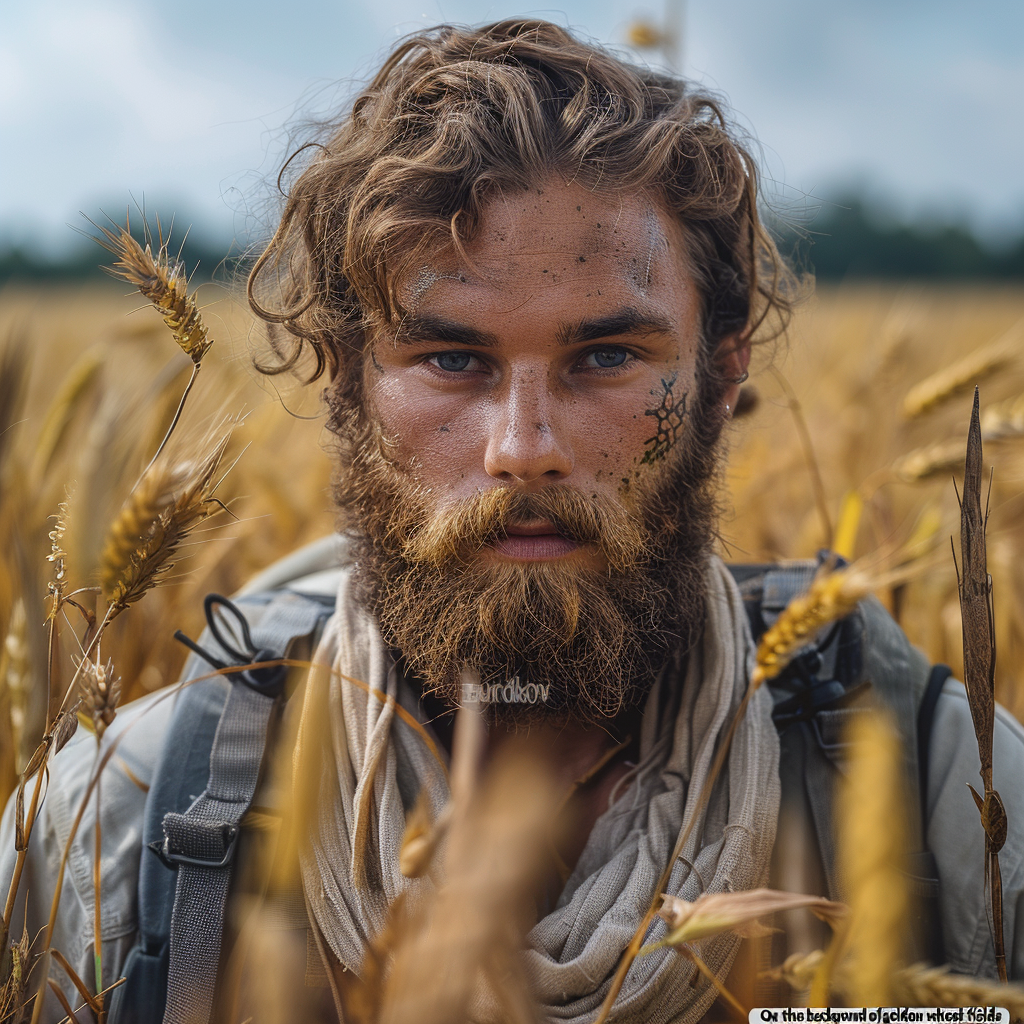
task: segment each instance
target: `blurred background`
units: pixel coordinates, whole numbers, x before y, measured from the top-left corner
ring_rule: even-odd
[[[973,384],[981,384],[986,463],[994,466],[988,564],[994,580],[999,698],[1020,716],[1024,709],[1024,233],[1024,4],[909,0],[822,4],[804,0],[635,1],[575,0],[553,10],[458,0],[377,0],[373,3],[104,0],[39,0],[0,9],[0,505],[0,798],[34,749],[47,717],[46,599],[57,504],[69,500],[64,547],[70,587],[94,585],[105,534],[172,417],[192,368],[153,309],[97,269],[111,260],[79,230],[137,204],[175,224],[173,249],[190,228],[183,254],[215,343],[183,420],[183,436],[225,413],[246,417],[235,433],[240,460],[218,492],[237,517],[205,535],[169,581],[116,621],[106,641],[128,698],[176,680],[185,651],[171,639],[176,627],[198,636],[205,592],[231,593],[258,569],[332,528],[329,439],[323,435],[317,388],[257,377],[250,365],[262,342],[232,275],[231,258],[265,238],[275,216],[274,176],[302,124],[338,111],[401,35],[444,21],[479,23],[520,14],[546,17],[638,59],[675,69],[721,94],[759,145],[766,207],[784,249],[817,279],[784,344],[759,355],[733,429],[722,552],[735,561],[807,557],[829,544],[906,578],[880,585],[878,594],[928,656],[961,671],[962,632],[949,537],[960,532],[953,478],[961,474]],[[70,619],[61,625],[65,679],[83,622]]]
[[[132,197],[191,226],[195,251],[212,258],[259,236],[267,224],[266,189],[298,120],[336,111],[353,87],[369,75],[398,36],[444,21],[475,23],[523,14],[548,18],[635,57],[671,67],[721,93],[760,142],[768,198],[784,224],[811,229],[805,260],[821,278],[878,277],[1021,279],[1024,273],[1024,6],[1007,0],[968,5],[947,0],[821,4],[810,0],[667,0],[575,0],[551,9],[467,0],[385,0],[378,2],[183,0],[172,5],[148,0],[41,0],[32,4],[6,4],[0,17],[0,131],[5,153],[0,194],[0,277],[69,276],[96,265],[68,224],[82,226],[80,213],[122,212]]]

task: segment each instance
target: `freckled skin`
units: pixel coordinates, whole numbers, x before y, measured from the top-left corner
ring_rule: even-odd
[[[612,494],[638,470],[653,430],[647,411],[657,405],[670,379],[676,400],[694,389],[701,300],[686,263],[682,226],[644,196],[599,196],[556,179],[537,191],[499,196],[485,207],[478,232],[465,247],[468,261],[445,249],[416,281],[398,283],[410,315],[440,317],[492,337],[485,347],[430,338],[401,343],[401,330],[375,338],[366,380],[368,400],[386,435],[395,442],[394,456],[445,503],[497,485],[512,485],[531,492],[556,483],[573,486],[586,493]],[[608,316],[627,308],[662,322],[662,327],[562,345],[559,338],[578,321]],[[750,349],[740,347],[726,358],[722,366],[729,377],[738,377],[746,367]],[[738,388],[730,388],[723,400],[734,407]]]

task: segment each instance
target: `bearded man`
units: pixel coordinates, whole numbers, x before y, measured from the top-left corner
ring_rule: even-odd
[[[763,627],[771,614],[768,577],[732,574],[713,553],[723,430],[737,404],[753,345],[784,328],[792,280],[758,216],[756,167],[714,100],[682,82],[632,66],[546,22],[507,21],[477,30],[442,28],[404,41],[338,123],[327,127],[290,184],[280,226],[249,276],[250,303],[271,328],[275,372],[297,369],[329,377],[325,395],[338,450],[336,495],[343,539],[322,544],[248,587],[287,595],[261,604],[260,636],[233,663],[265,661],[298,634],[318,636],[319,681],[297,699],[300,744],[317,736],[309,837],[299,853],[302,923],[331,996],[323,1005],[343,1018],[347,972],[366,974],[367,947],[385,929],[392,907],[418,885],[399,868],[406,818],[421,799],[435,820],[445,812],[454,711],[467,696],[484,704],[490,749],[526,732],[553,790],[572,794],[559,853],[566,871],[538,907],[525,942],[524,975],[545,1019],[592,1021],[668,866],[668,892],[682,897],[791,882],[808,891],[837,895],[828,807],[838,749],[820,731],[844,718],[851,689],[870,681],[902,714],[916,745],[917,701],[932,680],[918,845],[937,861],[938,906],[944,961],[972,975],[994,970],[984,898],[982,829],[963,786],[979,769],[963,688],[934,674],[877,606],[867,604],[815,653],[811,681],[829,701],[808,704],[759,688],[726,740],[750,678],[754,648],[745,595]],[[213,1003],[230,870],[243,813],[252,805],[271,716],[284,698],[259,675],[241,670],[199,718],[152,706],[124,710],[111,730],[131,775],[152,786],[148,798],[130,783],[103,782],[103,840],[120,858],[103,866],[104,977],[129,976],[117,1019],[208,1020]],[[625,977],[613,1020],[698,1021],[717,994],[690,961],[664,948],[638,960]],[[46,829],[36,827],[29,853],[33,885],[57,877],[63,817],[83,791],[74,767],[92,751],[74,743],[55,761]],[[75,840],[56,945],[87,965],[92,955],[90,847]],[[1010,974],[1024,975],[1024,802],[1014,793],[1003,866]],[[996,736],[996,785],[1024,773],[1024,732],[1001,713]],[[737,938],[723,935],[701,947],[705,962],[723,977],[736,957]],[[302,606],[334,608],[322,632],[300,626]],[[197,748],[207,789],[182,782]],[[231,773],[221,763],[231,730],[238,732]],[[712,758],[729,741],[721,776],[711,785]],[[163,834],[142,826],[159,804]],[[474,1001],[473,1020],[502,1014]],[[780,819],[780,776],[791,814]],[[46,917],[29,896],[30,922]]]

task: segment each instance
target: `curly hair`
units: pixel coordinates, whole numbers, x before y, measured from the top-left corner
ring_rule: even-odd
[[[646,191],[684,223],[691,269],[701,296],[705,358],[727,337],[742,331],[753,340],[777,337],[789,319],[792,277],[757,213],[758,177],[755,162],[715,98],[679,80],[630,64],[546,21],[518,19],[474,29],[444,26],[413,35],[400,43],[342,119],[322,126],[319,138],[293,155],[282,173],[292,176],[279,226],[249,274],[248,295],[253,311],[269,325],[277,361],[259,368],[269,374],[297,368],[305,352],[313,357],[305,376],[311,381],[328,371],[336,431],[343,426],[339,408],[360,397],[363,341],[372,327],[403,314],[396,284],[441,245],[459,246],[472,237],[488,199],[498,189],[528,188],[554,172],[601,193]]]

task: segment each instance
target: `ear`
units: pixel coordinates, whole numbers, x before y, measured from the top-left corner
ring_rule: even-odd
[[[721,402],[727,417],[731,417],[736,407],[741,384],[746,378],[751,355],[751,345],[749,332],[745,330],[728,336],[720,342],[714,358],[715,366],[724,381],[728,382],[722,394]]]

